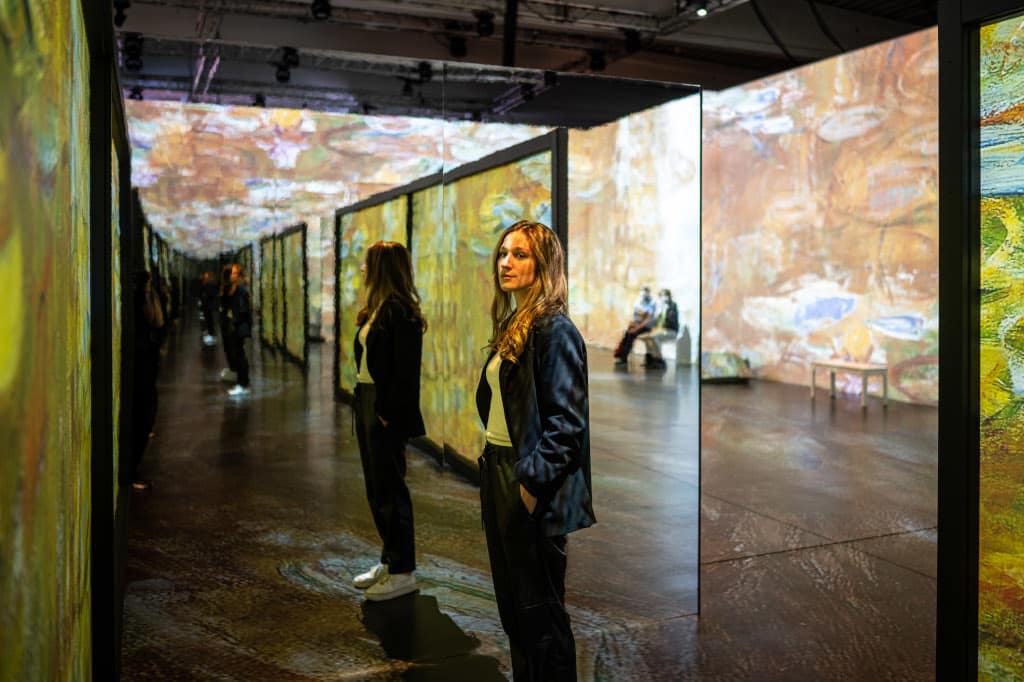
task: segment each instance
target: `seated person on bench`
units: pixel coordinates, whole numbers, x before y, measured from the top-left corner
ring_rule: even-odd
[[[679,331],[679,317],[677,303],[671,298],[671,292],[667,289],[662,289],[659,293],[659,297],[656,307],[656,317],[653,329],[649,332],[639,337],[645,343],[646,349],[644,367],[655,369],[662,369],[667,366],[661,352],[661,342],[668,340],[675,340]]]
[[[649,287],[644,286],[641,290],[640,296],[633,309],[633,314],[631,322],[627,328],[614,353],[616,360],[616,365],[621,366],[625,365],[635,339],[642,334],[646,333],[653,328],[655,319],[655,302],[650,293]]]

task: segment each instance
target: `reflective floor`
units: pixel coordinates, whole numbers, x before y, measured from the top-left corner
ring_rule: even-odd
[[[576,634],[580,680],[787,680],[930,679],[933,675],[936,516],[935,409],[893,404],[885,411],[873,401],[863,414],[855,397],[808,402],[806,388],[765,383],[703,387],[703,471],[697,474],[695,378],[690,369],[646,375],[643,369],[613,370],[609,351],[593,349],[590,360],[596,526],[571,536],[567,599]],[[254,392],[247,400],[230,399],[216,376],[223,365],[220,349],[203,349],[190,327],[173,337],[161,376],[159,417],[142,469],[153,488],[133,494],[130,510],[123,668],[125,679],[208,680],[502,680],[510,674],[508,653],[493,601],[475,486],[425,453],[409,451],[409,477],[416,517],[419,593],[388,602],[365,603],[350,577],[374,563],[379,546],[366,503],[349,408],[331,399],[331,346],[313,346],[309,376],[271,352],[253,352]],[[703,479],[700,606],[697,613],[697,475]]]

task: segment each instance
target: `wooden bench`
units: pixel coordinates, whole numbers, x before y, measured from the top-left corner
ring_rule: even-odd
[[[884,407],[888,406],[888,367],[884,364],[866,363],[836,360],[810,361],[811,376],[810,381],[810,396],[813,401],[815,394],[815,386],[816,372],[817,368],[826,369],[830,372],[830,397],[834,398],[836,394],[835,385],[835,379],[837,371],[860,375],[862,384],[861,403],[862,408],[867,408],[867,395],[868,377],[873,376],[881,376],[883,381],[883,389],[882,398]]]

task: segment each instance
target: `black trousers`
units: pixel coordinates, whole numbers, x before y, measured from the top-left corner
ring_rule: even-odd
[[[159,371],[158,348],[137,349],[134,376],[132,402],[131,445],[131,460],[132,478],[137,480],[143,454],[148,445],[149,437],[154,425],[158,404],[157,380]]]
[[[225,351],[228,357],[228,362],[229,366],[237,375],[237,383],[244,387],[250,386],[249,365],[245,351],[245,338],[233,332],[225,332]]]
[[[628,358],[637,337],[650,331],[652,327],[648,327],[643,329],[632,332],[627,329],[624,334],[614,355],[617,359],[624,359]]]
[[[567,540],[565,536],[545,536],[522,502],[514,472],[516,454],[513,449],[487,443],[479,461],[481,481],[480,491],[483,523],[487,542],[492,576],[501,623],[509,639],[514,679],[519,682],[576,680],[575,644],[569,617],[564,605],[565,581],[567,562]]]
[[[231,340],[232,334],[229,330],[229,321],[226,316],[221,316],[221,326],[223,346],[225,357],[230,371],[238,373],[235,363],[234,351],[231,344]]]
[[[392,427],[386,427],[381,424],[374,410],[375,388],[373,384],[358,383],[355,392],[355,425],[363,471],[367,497],[374,522],[383,544],[380,561],[389,567],[389,573],[408,573],[416,569],[413,512],[409,490],[405,482],[406,468],[405,449],[406,439]]]
[[[216,324],[214,319],[215,313],[216,315],[214,308],[204,306],[201,308],[203,316],[203,329],[205,333],[211,336],[216,336]]]

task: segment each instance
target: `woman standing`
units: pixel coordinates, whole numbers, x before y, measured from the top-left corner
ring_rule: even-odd
[[[235,386],[228,391],[230,397],[243,397],[249,395],[250,391],[249,365],[245,351],[245,339],[251,337],[251,305],[249,289],[246,283],[244,268],[241,264],[236,263],[231,265],[228,293],[225,314],[227,326],[225,333],[226,351],[233,360],[237,378]]]
[[[566,315],[567,288],[563,251],[556,235],[541,223],[520,221],[503,231],[493,255],[494,295],[491,308],[492,324],[491,354],[481,375],[477,393],[477,407],[486,429],[486,444],[480,460],[482,514],[500,619],[509,639],[515,680],[576,680],[575,645],[564,601],[568,533],[594,524],[591,489],[588,388],[586,351],[581,335]]]
[[[401,243],[379,241],[369,247],[362,270],[368,292],[366,306],[358,313],[355,346],[357,381],[355,392],[355,424],[370,510],[383,545],[379,563],[353,580],[357,588],[366,589],[366,599],[373,601],[392,599],[416,590],[413,512],[409,490],[405,482],[406,464],[404,451],[407,439],[423,435],[425,428],[419,406],[420,366],[423,334],[427,326],[419,308],[419,296],[414,284],[410,254]]]

